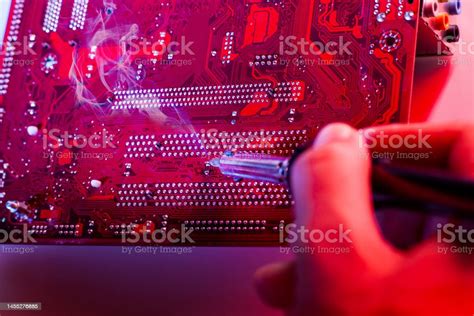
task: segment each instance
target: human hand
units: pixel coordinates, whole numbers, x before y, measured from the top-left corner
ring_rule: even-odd
[[[292,187],[295,201],[296,226],[325,231],[336,228],[340,225],[350,230],[351,243],[344,242],[341,246],[350,248],[349,253],[318,253],[317,247],[327,248],[336,246],[326,239],[321,242],[299,244],[317,249],[314,253],[299,253],[292,262],[271,264],[258,270],[255,277],[257,289],[263,300],[270,305],[286,310],[289,314],[304,315],[360,314],[447,315],[472,315],[474,311],[474,274],[472,270],[473,256],[457,256],[437,253],[437,244],[433,241],[428,241],[405,253],[396,250],[382,236],[376,221],[372,205],[370,178],[370,156],[366,146],[360,146],[359,133],[345,125],[337,124],[325,128],[318,137],[313,148],[300,157],[293,167]],[[434,165],[445,167],[455,173],[474,177],[474,129],[462,126],[410,126],[396,125],[369,130],[371,134],[381,132],[405,134],[420,128],[427,134],[431,135],[430,143],[432,147],[429,162],[422,160],[423,165]],[[420,161],[412,161],[417,165]]]

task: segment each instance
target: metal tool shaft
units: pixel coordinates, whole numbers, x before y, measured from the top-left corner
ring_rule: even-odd
[[[232,156],[222,156],[211,161],[211,165],[220,169],[222,174],[236,178],[248,179],[260,181],[264,181],[274,183],[283,184],[287,183],[288,175],[289,159],[282,157],[276,157],[267,155],[251,154],[236,154]]]

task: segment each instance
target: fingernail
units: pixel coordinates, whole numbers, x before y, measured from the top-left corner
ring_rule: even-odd
[[[351,138],[354,135],[355,131],[353,128],[348,125],[340,123],[336,123],[327,126],[322,129],[319,134],[315,141],[314,146],[319,147],[330,143],[339,142],[344,142]]]

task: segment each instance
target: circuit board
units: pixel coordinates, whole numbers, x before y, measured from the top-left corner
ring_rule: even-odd
[[[25,228],[39,244],[116,244],[144,242],[143,237],[154,232],[192,230],[192,238],[197,245],[277,245],[282,226],[293,220],[291,195],[285,187],[266,183],[226,178],[208,164],[211,159],[230,152],[262,153],[289,157],[295,149],[314,139],[320,129],[328,123],[340,121],[359,127],[408,121],[420,7],[419,0],[178,0],[147,1],[135,0],[13,0],[0,59],[0,174],[1,178],[0,227],[8,231]],[[125,240],[124,236],[140,237]]]

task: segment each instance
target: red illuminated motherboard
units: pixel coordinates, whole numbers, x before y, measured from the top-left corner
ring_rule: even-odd
[[[126,236],[138,239],[154,232],[193,230],[191,235],[196,244],[276,244],[281,226],[292,221],[292,198],[285,187],[226,178],[208,164],[210,160],[228,152],[264,153],[285,156],[315,137],[319,129],[330,122],[343,121],[358,127],[408,120],[417,37],[421,6],[419,0],[122,0],[13,0],[0,56],[0,191],[0,229],[26,229],[39,244],[121,244]]]

